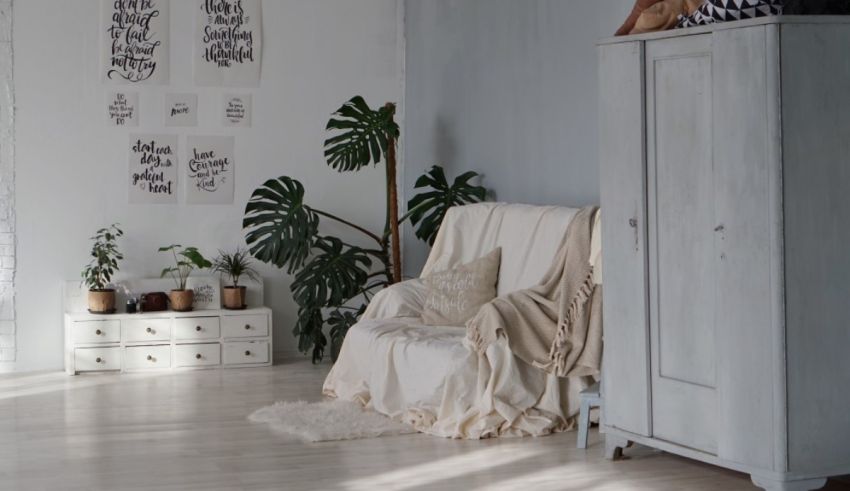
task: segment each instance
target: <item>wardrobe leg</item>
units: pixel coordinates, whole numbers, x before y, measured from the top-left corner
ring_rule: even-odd
[[[827,479],[822,478],[788,481],[781,481],[755,475],[751,475],[752,482],[757,486],[767,491],[807,491],[816,490],[826,485]]]
[[[622,457],[622,453],[623,449],[631,445],[630,441],[624,438],[618,436],[607,434],[605,437],[605,450],[604,455],[607,460],[616,460]]]

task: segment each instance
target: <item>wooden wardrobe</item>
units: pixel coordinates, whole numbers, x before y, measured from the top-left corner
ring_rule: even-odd
[[[608,457],[616,457],[631,441],[751,474],[755,483],[766,489],[818,489],[828,476],[850,474],[850,21],[845,17],[785,17],[750,20],[605,40],[599,46],[600,133],[599,148],[603,228],[604,298],[603,427]]]

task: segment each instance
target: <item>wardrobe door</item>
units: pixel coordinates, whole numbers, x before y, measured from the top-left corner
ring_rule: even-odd
[[[712,37],[708,34],[646,42],[647,118],[647,160],[649,203],[649,239],[652,429],[654,437],[713,454],[717,452],[717,359],[715,322],[717,307],[715,256],[715,191],[712,138]]]
[[[784,432],[774,430],[775,413],[783,408],[784,391],[774,374],[783,372],[781,352],[784,339],[781,328],[784,321],[782,297],[781,237],[782,233],[779,107],[779,73],[778,28],[774,26],[757,26],[719,31],[714,34],[714,147],[716,232],[717,322],[717,350],[723,361],[718,367],[718,414],[721,429],[717,453],[724,459],[767,469],[784,467],[785,458],[774,451],[784,446]]]
[[[599,145],[603,248],[603,277],[605,338],[601,388],[604,392],[603,425],[646,436],[650,436],[649,363],[647,294],[645,152],[644,111],[643,45],[640,41],[599,47],[600,92],[600,136]]]

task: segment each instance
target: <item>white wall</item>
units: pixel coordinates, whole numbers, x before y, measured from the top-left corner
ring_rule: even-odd
[[[240,220],[251,191],[266,179],[286,174],[302,180],[308,191],[308,202],[378,230],[383,226],[384,178],[381,168],[341,176],[326,166],[321,152],[327,116],[353,94],[362,94],[372,106],[401,99],[401,31],[396,0],[265,0],[262,87],[253,90],[253,128],[222,129],[218,113],[222,89],[194,88],[191,69],[193,1],[171,0],[171,84],[162,87],[140,88],[140,127],[128,130],[106,127],[103,116],[106,87],[99,82],[99,0],[27,0],[14,2],[14,27],[16,111],[16,184],[18,233],[17,310],[18,342],[17,370],[59,369],[62,365],[62,281],[76,278],[87,261],[90,234],[101,225],[119,221],[125,229],[123,273],[132,276],[156,276],[168,260],[155,250],[172,242],[198,246],[208,254],[243,243]],[[233,206],[127,205],[127,136],[130,131],[180,133],[180,156],[185,148],[185,134],[236,134],[236,192]],[[295,340],[291,335],[294,308],[288,287],[291,280],[278,270],[264,267],[267,303],[274,309],[276,351],[295,349]],[[199,92],[199,128],[164,129],[163,125],[164,94],[170,92]]]
[[[442,164],[452,176],[469,169],[483,173],[485,186],[495,191],[495,198],[501,201],[578,206],[598,202],[597,131],[597,39],[612,35],[625,18],[635,0],[406,0],[406,53],[405,184],[409,196],[416,178],[434,164]],[[415,274],[426,260],[427,246],[408,233],[405,244],[406,274]]]

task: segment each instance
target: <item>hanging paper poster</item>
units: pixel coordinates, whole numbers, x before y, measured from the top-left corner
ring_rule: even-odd
[[[261,64],[262,26],[261,0],[196,0],[197,4],[196,31],[194,49],[194,76],[196,85],[209,86],[227,86],[238,87],[259,85]]]
[[[138,93],[118,92],[109,92],[107,95],[107,115],[108,121],[111,126],[138,126],[138,99],[139,101]]]
[[[186,204],[233,204],[234,190],[234,137],[206,136],[188,136],[187,141],[186,184]]]
[[[181,126],[185,127],[190,126],[197,126],[198,119],[197,114],[198,97],[197,94],[167,94],[165,98],[165,125],[171,127]]]
[[[169,0],[101,0],[102,18],[102,42],[103,60],[102,77],[105,82],[120,84],[159,84],[168,82],[169,74]]]
[[[129,141],[129,204],[165,204],[176,203],[177,161],[176,157],[178,140],[177,135],[165,135],[131,134]]]
[[[252,98],[251,94],[245,94],[241,95],[233,94],[224,94],[223,101],[223,118],[224,126],[233,127],[251,127],[251,122]]]

